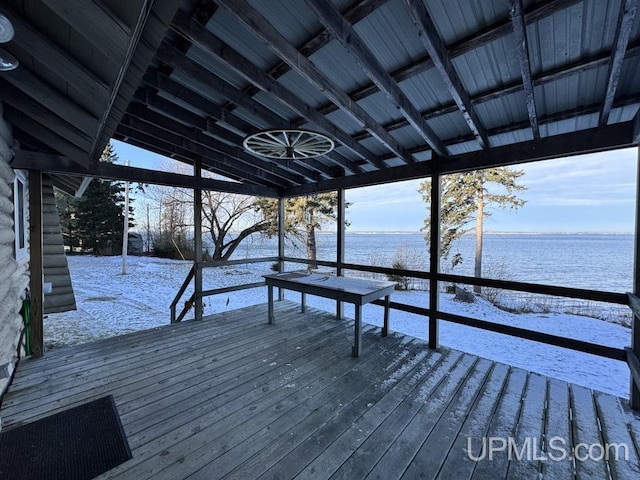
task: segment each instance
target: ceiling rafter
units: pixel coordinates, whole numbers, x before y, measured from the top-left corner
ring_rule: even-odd
[[[260,103],[245,94],[193,60],[185,56],[170,46],[163,44],[157,54],[161,60],[175,69],[187,75],[197,82],[237,104],[252,114],[262,119],[266,124],[276,128],[290,128],[289,122]]]
[[[534,138],[540,137],[533,84],[531,70],[523,8],[521,0],[509,0],[511,17],[518,55],[527,110]]]
[[[168,99],[161,97],[152,91],[138,92],[138,99],[155,110],[162,112],[172,119],[174,119],[198,131],[209,134],[226,143],[233,148],[242,143],[243,137],[217,124],[215,120],[186,109]],[[292,162],[287,164],[278,160],[277,167],[283,166],[295,174],[302,175],[311,181],[315,181],[319,180],[317,173],[305,164],[299,164]],[[267,161],[257,156],[253,162],[246,162],[245,168],[249,168],[257,164],[265,167],[265,171],[273,171],[275,164]],[[245,153],[241,149],[240,152]],[[250,154],[247,158],[251,158]]]
[[[390,0],[358,0],[348,7],[344,14],[345,18],[350,22],[354,24],[366,17],[367,15],[376,10],[388,2]],[[302,45],[297,48],[299,52],[307,58],[328,44],[331,39],[330,34],[323,28],[306,40]],[[280,61],[268,70],[267,74],[273,78],[278,79],[288,72],[290,68],[286,62]],[[247,94],[253,96],[260,90],[251,85],[242,90]]]
[[[8,72],[3,73],[2,79],[11,84],[28,96],[32,98],[49,110],[63,116],[71,125],[86,134],[92,136],[96,134],[98,125],[98,119],[78,105],[74,103],[70,99],[51,87],[31,73],[25,66],[21,66],[21,68]]]
[[[118,128],[118,132],[129,137],[138,139],[148,144],[154,144],[183,157],[188,157],[193,160],[198,157],[202,158],[212,170],[238,181],[247,181],[251,183],[277,188],[294,185],[294,184],[262,172],[249,173],[238,167],[236,159],[219,151],[215,151],[193,138],[184,136],[179,132],[170,131],[160,126],[156,125],[128,112],[123,118],[122,122]]]
[[[110,95],[110,86],[105,82],[97,77],[74,59],[66,52],[53,44],[33,27],[19,16],[3,7],[0,7],[0,13],[10,17],[15,30],[15,35],[12,41],[3,47],[11,51],[14,44],[18,46],[58,75],[79,91],[84,92],[83,101],[97,112],[102,110]]]
[[[224,108],[219,106],[186,87],[157,72],[149,72],[144,76],[144,81],[149,87],[168,94],[173,97],[186,103],[195,106],[218,124],[223,126],[244,136],[258,132],[260,129]],[[326,156],[326,162],[336,162],[341,167],[333,167],[320,162],[306,160],[309,166],[332,177],[340,176],[344,174],[342,167],[346,167],[355,173],[359,173],[363,170],[353,162],[332,152],[331,156]]]
[[[105,4],[92,0],[41,0],[47,6],[89,41],[93,46],[112,59],[122,60],[126,55],[131,29],[111,12]]]
[[[426,123],[409,99],[372,53],[365,45],[350,23],[333,7],[331,3],[324,0],[306,0],[308,5],[312,8],[319,19],[327,29],[343,46],[348,52],[352,54],[368,76],[391,101],[418,133],[431,147],[438,155],[446,156],[446,147],[431,128]]]
[[[272,176],[278,177],[282,180],[295,184],[305,183],[303,174],[298,172],[294,173],[285,170],[274,164],[247,154],[238,147],[232,146],[205,134],[197,125],[192,124],[188,125],[157,111],[152,110],[141,104],[132,103],[129,107],[127,113],[167,131],[191,142],[202,146],[208,150],[206,156],[225,155],[233,160],[232,165],[254,166],[255,170],[255,176],[263,178],[270,178],[275,181]],[[172,111],[172,116],[180,117],[181,113],[176,109]],[[250,174],[250,170],[245,167],[241,169]],[[198,121],[192,118],[189,121]]]
[[[533,79],[533,86],[538,87],[556,81],[574,73],[600,67],[608,63],[610,59],[610,51],[602,52],[598,55],[586,60],[582,60],[558,67],[552,70],[545,72],[541,72],[538,76]],[[479,93],[471,98],[471,102],[475,106],[494,99],[519,92],[523,89],[522,83],[518,81]],[[449,104],[420,113],[424,118],[428,119],[455,112],[458,108],[454,101]],[[383,124],[383,127],[391,131],[400,128],[406,127],[409,123],[404,120],[401,120]],[[636,44],[627,50],[627,54],[625,58],[640,55],[640,45],[637,41]],[[363,131],[352,136],[357,140],[361,140],[370,136],[369,132]]]
[[[407,163],[411,163],[415,161],[409,153],[390,133],[385,130],[365,111],[356,103],[352,102],[345,92],[340,89],[313,64],[310,60],[305,57],[261,15],[247,3],[239,0],[216,0],[218,4],[225,8],[241,23],[250,31],[263,41],[268,43],[275,53],[306,80],[320,90],[333,102],[339,105],[341,109],[357,122],[372,133],[378,140],[402,160]]]
[[[608,75],[608,79],[601,113],[600,114],[600,125],[606,125],[608,121],[618,85],[623,63],[629,40],[633,27],[639,0],[623,0],[621,4],[621,8],[614,38]]]
[[[584,106],[539,117],[539,125],[543,127],[546,125],[578,116],[584,116],[598,114],[601,108],[600,102],[595,104]],[[529,119],[488,130],[488,136],[493,136],[520,130],[524,130],[530,126]],[[630,105],[636,104],[640,102],[640,95],[622,98],[618,98],[614,104],[615,109]],[[472,141],[474,137],[471,133],[464,136],[456,138],[450,141],[450,145]],[[421,146],[411,150],[413,154],[422,153],[429,150]],[[544,139],[549,137],[540,137]]]
[[[471,103],[468,93],[462,84],[449,58],[449,54],[430,17],[422,0],[404,0],[414,23],[418,29],[420,38],[428,53],[446,85],[448,90],[464,117],[470,129],[483,148],[489,148],[488,137]]]
[[[138,130],[121,123],[114,135],[115,139],[120,140],[144,149],[175,160],[192,165],[196,158],[201,158],[202,156],[180,146],[173,144],[166,140],[157,138],[141,130]],[[257,181],[243,174],[234,174],[232,168],[230,172],[226,166],[218,161],[207,158],[208,163],[207,168],[212,172],[233,180],[240,182],[258,185],[264,185],[264,181]],[[268,188],[281,188],[273,186]]]
[[[10,105],[5,105],[5,113],[11,116],[12,125],[34,136],[51,148],[59,153],[67,156],[75,162],[84,167],[89,166],[89,154],[67,140],[61,137],[53,131],[30,117],[25,113],[19,109],[15,109]]]
[[[497,39],[513,33],[511,21],[507,19],[499,21],[480,32],[474,33],[447,47],[449,57],[453,59]],[[556,12],[568,8],[581,0],[551,0],[546,3],[533,5],[524,15],[525,25],[531,24]],[[412,63],[399,68],[389,74],[398,83],[411,78],[434,67],[434,63],[428,54]],[[354,101],[358,101],[378,93],[379,89],[373,82],[355,90],[348,95]],[[339,109],[334,103],[328,103],[317,109],[325,115]],[[301,121],[296,120],[293,125],[299,125]],[[607,51],[607,59],[609,54]]]
[[[78,130],[72,125],[68,123],[64,117],[51,111],[29,96],[13,86],[4,82],[0,76],[0,101],[10,105],[28,115],[33,121],[37,122],[71,143],[81,150],[88,152],[93,144],[90,136]]]
[[[195,44],[209,53],[215,56],[240,75],[312,123],[325,133],[333,137],[366,161],[370,162],[378,168],[385,168],[384,162],[378,160],[374,154],[355,141],[345,132],[339,129],[321,114],[312,108],[305,102],[269,76],[229,46],[203,27],[182,15],[177,14],[173,23],[173,27],[179,33],[190,39]]]

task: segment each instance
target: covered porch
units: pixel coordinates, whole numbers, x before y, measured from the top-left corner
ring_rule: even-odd
[[[353,321],[337,321],[333,315],[313,309],[301,314],[298,304],[288,301],[275,302],[277,324],[268,326],[266,303],[213,316],[49,352],[44,358],[22,360],[1,408],[5,427],[19,425],[109,394],[113,395],[134,457],[100,477],[125,479],[212,478],[492,478],[638,478],[638,461],[640,417],[629,409],[626,400],[447,348],[430,349],[425,341],[393,333],[384,339],[373,325],[363,331],[363,355],[357,359],[351,356]]]

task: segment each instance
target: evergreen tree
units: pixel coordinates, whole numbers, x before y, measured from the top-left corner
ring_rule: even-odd
[[[81,198],[77,200],[75,213],[77,234],[83,249],[91,251],[96,254],[114,254],[120,251],[122,242],[124,215],[124,186],[121,182],[99,179],[94,179],[89,185]],[[118,157],[110,143],[105,148],[100,161],[113,163],[117,161]],[[129,207],[129,226],[133,227],[132,216],[133,208]]]
[[[520,170],[514,170],[507,167],[500,167],[443,176],[441,180],[441,258],[447,259],[450,253],[453,242],[472,230],[475,221],[475,253],[474,276],[481,277],[482,271],[482,260],[484,219],[491,216],[490,207],[515,210],[523,206],[526,202],[518,197],[517,193],[526,190],[525,186],[516,182],[525,173]],[[419,190],[428,206],[431,201],[431,179],[421,182]],[[426,233],[425,237],[429,242],[430,234],[430,219],[426,218],[422,230]],[[453,268],[462,261],[462,257],[458,253],[452,260]],[[489,185],[497,186],[499,193],[489,191]],[[475,285],[474,290],[480,294],[481,288]]]
[[[62,233],[65,245],[69,247],[71,252],[77,250],[80,246],[80,239],[78,235],[76,223],[77,213],[77,200],[76,198],[57,189],[54,189],[55,200],[58,213],[60,220]]]

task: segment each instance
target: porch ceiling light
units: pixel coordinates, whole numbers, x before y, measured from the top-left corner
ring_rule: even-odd
[[[4,43],[8,42],[12,40],[14,35],[14,30],[13,26],[8,18],[4,15],[0,14],[0,43]]]
[[[295,129],[274,129],[270,130],[264,130],[248,136],[243,140],[243,145],[246,150],[254,154],[274,159],[290,160],[311,158],[326,154],[330,152],[334,149],[335,145],[334,141],[322,134],[314,131]]]
[[[19,61],[12,55],[3,49],[0,48],[0,71],[10,71],[15,69],[19,66]]]

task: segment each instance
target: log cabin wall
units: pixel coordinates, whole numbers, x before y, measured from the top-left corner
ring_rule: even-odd
[[[2,114],[2,104],[0,104],[0,400],[8,387],[14,368],[22,349],[20,345],[23,329],[23,321],[20,313],[29,279],[28,272],[28,258],[27,252],[28,240],[27,236],[21,238],[23,249],[16,241],[16,237],[14,225],[14,205],[15,207],[14,191],[18,177],[9,165],[13,155],[12,151],[13,139],[10,126],[6,123]],[[24,235],[28,235],[27,225],[21,225]],[[26,189],[27,185],[26,180],[21,186]],[[22,190],[25,199],[28,192]]]
[[[59,215],[57,210],[52,179],[49,175],[43,175],[42,184],[43,214],[43,263],[44,283],[51,285],[50,291],[45,289],[43,314],[71,311],[76,309],[74,293],[63,242],[62,232]]]

